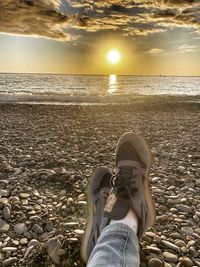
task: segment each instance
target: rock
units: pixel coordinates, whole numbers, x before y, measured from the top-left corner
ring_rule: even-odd
[[[79,225],[79,223],[77,222],[67,222],[62,224],[64,228],[69,228],[74,227]]]
[[[8,197],[9,195],[9,191],[7,190],[0,189],[0,197]]]
[[[33,231],[38,234],[41,235],[43,233],[43,229],[37,224],[36,224],[32,227],[32,231]]]
[[[19,245],[24,245],[28,244],[28,242],[27,238],[22,238],[23,239],[20,239],[19,243],[21,244]]]
[[[35,239],[32,239],[28,244],[28,248],[30,246],[34,246],[39,243],[39,241]]]
[[[12,199],[13,202],[19,202],[19,198],[17,196],[13,196]]]
[[[0,218],[0,233],[4,233],[8,232],[10,227],[9,224],[5,223],[7,222],[5,221],[4,220]]]
[[[2,263],[2,267],[12,266],[13,263],[17,261],[17,257],[11,257],[13,258],[9,258],[3,261]]]
[[[172,234],[171,232],[169,236],[174,239],[181,239],[182,237],[182,235],[180,233],[176,232],[172,232]]]
[[[38,216],[38,215],[34,215],[30,217],[29,220],[32,221],[41,221],[41,217]]]
[[[185,167],[183,166],[178,166],[177,171],[181,173],[183,173],[185,171]]]
[[[13,174],[18,175],[23,171],[19,168],[16,168],[15,171],[16,172]]]
[[[193,263],[191,259],[185,256],[181,257],[180,256],[179,260],[182,264],[183,266],[188,267],[192,267],[193,265]]]
[[[172,267],[172,265],[166,262],[164,262],[164,266],[162,267]],[[177,266],[176,265],[176,267],[177,267]]]
[[[148,267],[162,267],[163,265],[163,263],[160,259],[156,258],[151,258],[148,262]]]
[[[5,258],[5,254],[1,252],[0,253],[0,263],[2,263]]]
[[[149,231],[148,230],[145,234],[145,235],[153,238],[156,234],[156,233]]]
[[[30,194],[28,193],[20,193],[20,197],[24,199],[26,199],[30,197]]]
[[[34,247],[35,246],[29,246],[26,250],[26,251],[24,255],[24,259],[27,259],[28,256],[30,252],[31,252]]]
[[[19,245],[19,241],[17,240],[12,240],[13,245],[18,246]]]
[[[75,229],[74,232],[81,235],[84,234],[84,230],[79,229]]]
[[[188,235],[192,235],[194,232],[192,228],[188,226],[185,226],[181,228],[181,232],[184,234]]]
[[[182,247],[186,246],[186,243],[182,240],[175,240],[175,245],[179,246],[177,247]]]
[[[158,183],[159,179],[159,177],[155,177],[151,179],[151,183]]]
[[[53,261],[54,263],[59,264],[59,258],[58,253],[61,248],[61,243],[59,239],[59,237],[55,237],[48,240],[47,245],[47,252],[50,257]]]
[[[179,251],[179,247],[168,241],[164,240],[162,240],[162,244],[167,247],[173,250],[178,251]]]
[[[191,213],[192,212],[192,208],[186,205],[181,204],[177,204],[179,205],[176,205],[176,208],[180,211],[186,213]]]
[[[53,230],[54,226],[53,222],[52,221],[48,221],[46,225],[46,230],[50,232],[51,231]]]
[[[27,227],[25,223],[17,223],[16,225],[15,223],[14,230],[15,232],[20,235],[27,231]]]
[[[169,220],[169,217],[166,215],[159,215],[161,216],[156,216],[156,221],[161,223],[165,222]]]
[[[200,228],[196,228],[195,230],[195,234],[196,232],[199,236],[200,234]]]
[[[178,257],[176,255],[169,252],[164,252],[163,255],[165,260],[169,262],[176,263],[178,261]]]
[[[13,252],[17,250],[17,248],[15,247],[4,247],[3,249],[2,247],[2,252]]]
[[[193,219],[197,224],[200,220],[199,216],[195,215],[194,214]]]
[[[8,206],[5,206],[3,210],[3,216],[5,220],[11,219],[10,218],[10,210]]]
[[[154,253],[159,254],[161,253],[161,250],[159,248],[152,246],[146,246],[146,247],[145,251],[147,249],[150,253]]]

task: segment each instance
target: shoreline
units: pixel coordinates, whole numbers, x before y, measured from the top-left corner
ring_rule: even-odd
[[[114,154],[116,143],[121,134],[126,131],[133,131],[143,135],[151,147],[153,158],[153,163],[150,176],[150,182],[157,213],[156,223],[140,241],[141,249],[141,262],[143,267],[150,266],[150,262],[159,262],[161,267],[165,263],[175,266],[181,261],[180,257],[187,257],[184,264],[200,265],[200,146],[200,103],[180,101],[182,99],[156,98],[141,99],[130,104],[82,105],[47,105],[6,103],[0,103],[0,127],[1,131],[0,142],[0,220],[4,220],[4,228],[0,238],[0,250],[2,263],[12,258],[11,266],[52,266],[52,258],[48,252],[51,245],[59,244],[61,255],[57,258],[54,254],[53,261],[59,260],[58,266],[81,266],[79,253],[80,241],[86,221],[86,188],[88,180],[95,168],[104,165],[114,170]]]
[[[64,105],[64,104],[68,105],[72,103],[75,104],[129,104],[133,104],[136,102],[148,101],[155,102],[186,102],[190,101],[191,102],[200,102],[200,95],[169,95],[165,94],[161,95],[141,95],[137,94],[133,95],[124,94],[118,95],[99,95],[101,96],[95,95],[76,95],[54,94],[30,94],[26,95],[20,94],[11,94],[7,93],[9,94],[0,95],[0,104],[8,103],[20,103],[33,104],[31,103],[38,104],[50,104],[54,105],[54,104],[58,105],[59,104]]]
[[[83,96],[79,95],[79,96],[73,95],[75,96],[65,95],[57,95],[45,94],[41,96],[41,95],[32,96],[26,100],[26,95],[23,101],[23,96],[16,96],[6,99],[6,96],[3,101],[0,98],[0,105],[5,104],[14,104],[47,105],[103,105],[129,105],[137,103],[147,102],[156,103],[162,102],[163,103],[171,103],[175,102],[180,103],[180,102],[189,103],[187,102],[196,103],[200,103],[200,95],[142,95],[111,95],[99,96],[95,95],[87,96]],[[18,100],[17,102],[17,98],[19,98]]]

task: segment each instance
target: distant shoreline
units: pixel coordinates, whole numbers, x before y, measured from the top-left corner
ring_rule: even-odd
[[[78,73],[50,73],[46,72],[42,73],[36,72],[0,72],[0,74],[19,74],[36,75],[62,75],[85,76],[109,76],[113,74],[117,75],[118,76],[138,76],[138,77],[142,76],[159,77],[200,77],[200,73],[199,75],[185,75],[167,74],[126,74],[108,73],[100,74]]]

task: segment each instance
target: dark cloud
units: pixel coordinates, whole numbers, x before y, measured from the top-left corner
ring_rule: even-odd
[[[45,0],[14,0],[16,1],[8,0],[2,0],[0,3],[0,32],[6,33],[28,35],[43,36],[48,38],[61,39],[69,39],[69,36],[63,31],[63,27],[65,27],[68,23],[69,19],[68,15],[62,14],[59,10],[60,2],[56,0],[51,0],[47,1]]]
[[[199,33],[200,31],[200,1],[190,0],[137,0],[133,1],[127,0],[100,0],[98,1],[90,0],[2,0],[0,2],[0,32],[16,34],[34,35],[63,40],[69,40],[85,32],[114,31],[125,36],[144,36],[165,31],[172,28],[181,27],[190,29]],[[69,31],[71,35],[67,34]]]
[[[160,0],[162,1],[157,1],[165,4],[178,5],[183,5],[188,4],[189,5],[194,3],[198,1],[192,0]]]

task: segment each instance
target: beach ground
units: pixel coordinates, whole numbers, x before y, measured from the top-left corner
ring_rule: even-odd
[[[114,170],[114,153],[117,140],[125,131],[132,131],[143,135],[151,147],[153,158],[153,163],[150,176],[150,182],[157,213],[156,225],[150,229],[140,242],[141,248],[141,266],[174,266],[200,266],[200,103],[177,101],[162,99],[137,101],[129,105],[118,104],[100,105],[42,105],[20,104],[0,104],[0,257],[0,263],[4,266],[81,266],[79,254],[81,237],[83,233],[86,220],[86,188],[88,180],[95,168],[101,166],[107,166]]]

